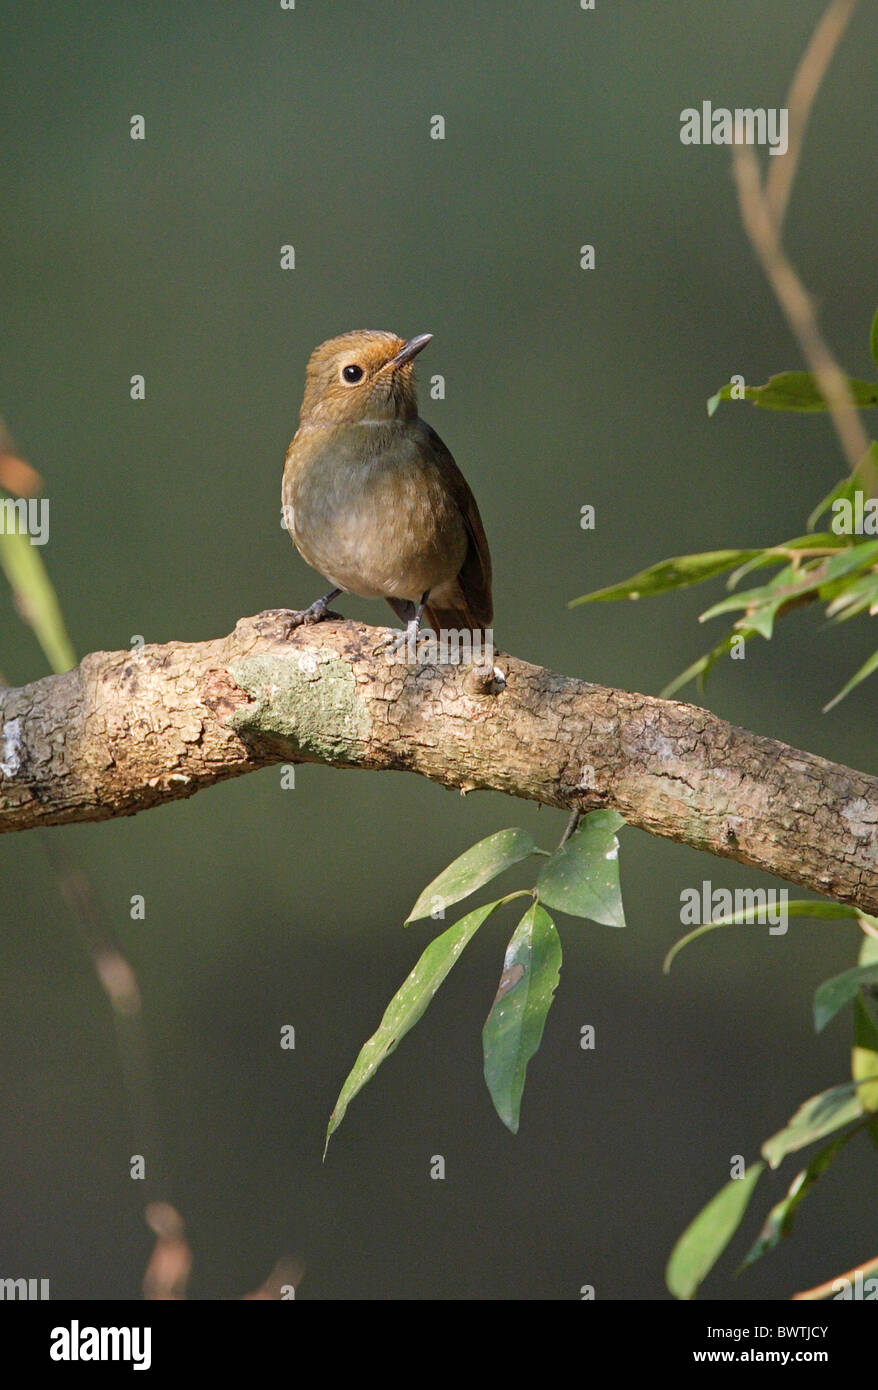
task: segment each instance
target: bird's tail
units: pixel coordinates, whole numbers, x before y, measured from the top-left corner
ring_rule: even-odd
[[[459,631],[480,632],[484,631],[484,626],[465,602],[453,607],[440,607],[429,604],[424,608],[424,622],[438,635],[443,631]]]

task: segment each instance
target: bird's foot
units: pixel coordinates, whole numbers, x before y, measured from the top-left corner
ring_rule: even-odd
[[[409,621],[404,630],[388,629],[386,634],[373,649],[372,655],[384,653],[391,664],[418,665],[419,616]]]
[[[329,609],[327,598],[321,598],[313,603],[305,610],[291,612],[287,625],[288,633],[300,626],[312,625],[328,619],[342,620],[342,615]]]
[[[391,655],[399,651],[405,640],[406,632],[395,629],[386,629],[385,634],[372,649],[372,655],[377,656],[383,653]]]
[[[329,604],[340,594],[340,590],[336,589],[312,603],[306,610],[278,609],[268,610],[260,616],[264,620],[269,620],[272,625],[282,624],[284,637],[289,637],[297,627],[311,625],[328,619],[343,621],[343,616],[329,608]]]

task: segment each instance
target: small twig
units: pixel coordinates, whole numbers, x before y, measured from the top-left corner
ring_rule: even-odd
[[[582,813],[579,809],[573,812],[568,821],[563,834],[559,842],[559,849],[563,847],[578,827]]]
[[[826,71],[856,7],[857,0],[832,0],[817,26],[793,78],[785,102],[789,115],[788,148],[784,155],[771,159],[765,182],[765,198],[768,211],[779,233],[782,227],[798,165],[804,135],[812,107]]]
[[[743,226],[827,405],[850,471],[860,468],[867,490],[873,493],[878,482],[873,466],[865,461],[869,443],[846,378],[820,332],[813,302],[782,246],[781,228],[800,154],[803,135],[816,94],[832,56],[854,10],[857,0],[831,0],[792,81],[787,101],[792,118],[788,153],[779,157],[763,181],[754,149],[740,143],[733,147],[733,171]]]
[[[791,1295],[792,1300],[803,1301],[815,1301],[823,1299],[838,1291],[838,1286],[841,1281],[847,1281],[850,1285],[854,1283],[858,1274],[863,1278],[878,1270],[878,1258],[874,1258],[863,1263],[844,1273],[808,1290],[802,1291]]]
[[[849,468],[852,472],[862,464],[869,446],[869,440],[860,420],[846,377],[838,365],[821,334],[812,300],[783,249],[778,231],[769,211],[761,180],[759,165],[752,148],[740,144],[733,147],[733,169],[743,225],[771,286],[815,378],[817,386],[827,405]]]

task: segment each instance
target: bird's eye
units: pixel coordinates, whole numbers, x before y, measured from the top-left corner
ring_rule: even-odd
[[[354,384],[360,381],[364,374],[363,368],[355,364],[351,364],[344,367],[341,374],[345,382],[350,384]]]

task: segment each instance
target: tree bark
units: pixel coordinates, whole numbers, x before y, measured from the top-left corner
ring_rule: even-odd
[[[613,807],[633,826],[751,865],[870,913],[878,913],[878,779],[732,726],[702,708],[589,684],[501,654],[495,659],[507,682],[499,690],[474,666],[400,666],[373,649],[385,630],[332,620],[285,635],[283,615],[270,612],[240,621],[231,636],[213,641],[146,646],[136,651],[94,652],[68,673],[0,691],[0,831],[111,818],[186,797],[216,782],[278,762],[322,762],[338,767],[411,771],[464,792],[486,787],[567,810]]]

